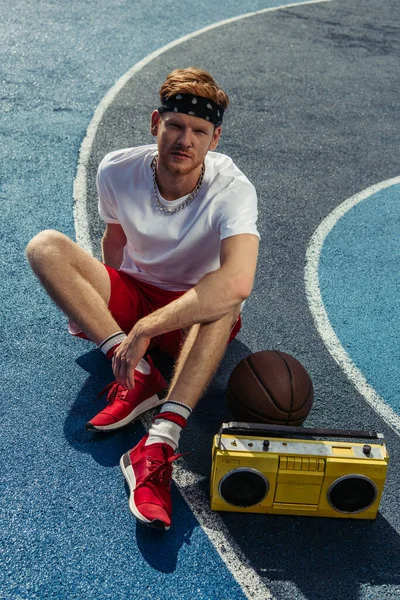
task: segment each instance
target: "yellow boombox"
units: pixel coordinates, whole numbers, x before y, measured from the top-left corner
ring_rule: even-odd
[[[372,519],[376,517],[387,473],[388,455],[383,434],[365,431],[335,430],[233,422],[222,424],[219,433],[214,437],[210,489],[212,510],[223,511],[367,519]],[[341,438],[346,441],[338,441],[334,438]],[[363,439],[362,443],[353,441]]]

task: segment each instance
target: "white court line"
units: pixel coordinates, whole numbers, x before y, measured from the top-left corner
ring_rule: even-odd
[[[313,234],[306,252],[305,279],[306,293],[310,310],[317,329],[326,347],[337,363],[344,371],[356,388],[365,398],[370,405],[395,432],[400,436],[400,417],[384,401],[367,381],[365,377],[353,362],[341,343],[331,326],[327,312],[324,306],[320,290],[318,272],[321,252],[326,237],[339,220],[352,208],[372,195],[384,189],[400,183],[400,176],[374,185],[351,197],[342,203],[325,218]]]
[[[299,2],[268,8],[227,19],[205,27],[182,37],[166,45],[152,53],[135,65],[117,81],[101,101],[95,111],[80,149],[77,171],[73,187],[73,194],[74,204],[73,211],[77,244],[93,255],[93,245],[90,236],[87,209],[87,169],[96,133],[100,123],[107,109],[111,105],[122,88],[141,70],[152,61],[167,51],[185,42],[213,29],[247,18],[273,11],[311,4],[326,2],[331,0],[308,0],[303,2]],[[274,600],[273,596],[261,577],[255,571],[236,543],[231,537],[221,518],[210,510],[209,504],[192,473],[182,467],[175,469],[174,480],[183,496],[206,534],[231,573],[241,587],[243,592],[248,600]]]
[[[240,586],[246,597],[250,600],[274,600],[274,596],[253,568],[239,546],[232,538],[228,530],[218,513],[211,511],[209,499],[203,490],[200,484],[205,481],[205,477],[197,475],[185,468],[184,463],[180,462],[174,464],[173,479],[183,497],[219,555]],[[150,428],[153,416],[148,413],[140,419],[146,430]]]

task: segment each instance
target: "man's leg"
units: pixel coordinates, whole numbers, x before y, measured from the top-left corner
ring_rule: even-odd
[[[27,256],[33,270],[50,296],[66,315],[76,323],[89,339],[96,343],[109,359],[118,345],[126,336],[108,308],[112,287],[109,274],[104,265],[83,250],[66,236],[56,231],[44,231],[37,235],[27,246]],[[135,388],[130,392],[115,382],[108,387],[107,406],[85,425],[89,430],[110,431],[127,424],[148,410],[163,403],[165,394],[166,382],[152,363],[142,359],[136,367],[135,374]],[[121,278],[113,276],[116,296],[121,299],[125,312],[131,310],[138,293],[135,289],[127,288]],[[133,320],[140,317],[140,313],[131,315]],[[132,299],[131,305],[128,296]]]
[[[192,326],[183,344],[181,352],[176,362],[173,378],[168,393],[167,400],[171,399],[183,403],[193,409],[199,401],[212,378],[225,352],[228,339],[232,328],[238,317],[240,307],[235,311],[216,321]]]
[[[240,311],[240,306],[237,310],[216,321],[192,326],[185,340],[175,366],[173,378],[168,391],[166,402],[150,429],[146,445],[165,442],[171,445],[174,451],[178,445],[180,434],[194,408],[199,401],[216,370],[224,354],[230,333]]]
[[[65,235],[59,232],[51,230],[46,230],[35,236],[27,246],[26,254],[32,269],[49,295],[62,311],[79,326],[92,341],[98,344],[121,329],[108,310],[111,289],[109,277],[105,266],[99,261],[87,253]]]
[[[177,361],[173,378],[166,401],[146,436],[139,443],[135,448],[121,457],[120,466],[131,491],[129,505],[132,512],[142,523],[161,529],[170,529],[172,512],[170,489],[173,461],[181,455],[174,455],[179,439],[180,433],[192,411],[200,399],[223,357],[232,327],[240,311],[239,307],[235,311],[221,319],[209,323],[194,325],[188,333]]]

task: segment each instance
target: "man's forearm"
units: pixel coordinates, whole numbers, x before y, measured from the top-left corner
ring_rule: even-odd
[[[233,310],[245,300],[247,296],[239,292],[228,276],[218,270],[207,275],[193,288],[176,300],[162,308],[141,319],[132,330],[132,334],[152,338],[175,330],[187,328],[197,323],[211,322],[221,318]]]

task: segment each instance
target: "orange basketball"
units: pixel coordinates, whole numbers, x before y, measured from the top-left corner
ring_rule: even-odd
[[[260,351],[250,355],[244,359],[234,368],[228,382],[227,391],[227,402],[233,418],[237,421],[283,425],[301,425],[307,417],[311,409],[313,401],[313,386],[311,378],[301,363],[293,356],[277,350],[270,351]]]

